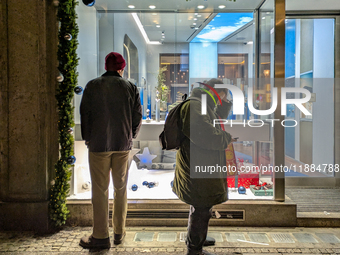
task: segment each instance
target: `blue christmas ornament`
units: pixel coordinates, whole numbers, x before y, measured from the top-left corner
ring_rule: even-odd
[[[132,190],[133,191],[137,191],[138,187],[136,184],[133,184],[131,188]]]
[[[74,88],[74,92],[78,95],[81,95],[83,92],[83,88],[81,86],[77,86]]]
[[[75,156],[69,156],[67,159],[67,163],[73,165],[76,161],[76,160]]]
[[[83,2],[86,6],[91,7],[95,4],[95,0],[83,0]]]
[[[241,186],[238,188],[238,193],[241,194],[246,194],[246,190],[245,187]]]
[[[172,180],[170,184],[171,186],[172,188],[173,186],[173,182]]]
[[[149,187],[147,188],[152,188],[156,185],[155,184],[154,182],[149,182],[147,186]]]
[[[148,184],[147,180],[146,182],[145,180],[142,184],[143,186],[147,186]]]

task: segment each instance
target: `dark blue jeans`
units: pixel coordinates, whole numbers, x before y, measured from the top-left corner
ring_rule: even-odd
[[[187,255],[195,255],[202,251],[202,248],[207,235],[209,221],[212,215],[212,207],[195,207],[191,205],[190,208],[188,223],[188,230],[186,242],[187,248]]]

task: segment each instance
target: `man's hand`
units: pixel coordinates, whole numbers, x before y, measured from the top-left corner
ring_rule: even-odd
[[[232,138],[231,141],[232,142],[237,142],[238,138],[237,136],[236,138]]]

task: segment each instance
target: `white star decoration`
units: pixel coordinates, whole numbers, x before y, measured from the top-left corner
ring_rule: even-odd
[[[142,166],[146,166],[146,168],[151,168],[152,166],[152,160],[158,156],[156,155],[151,155],[149,151],[148,147],[145,147],[143,151],[143,154],[136,154],[136,156],[140,161],[139,165]]]

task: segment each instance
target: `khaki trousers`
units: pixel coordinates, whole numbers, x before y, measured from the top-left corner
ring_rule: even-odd
[[[92,185],[93,222],[93,237],[100,239],[103,239],[109,237],[109,196],[110,169],[111,170],[114,189],[113,225],[115,235],[116,234],[123,234],[125,230],[125,226],[127,210],[127,188],[129,151],[113,151],[109,152],[89,152],[89,162]]]

